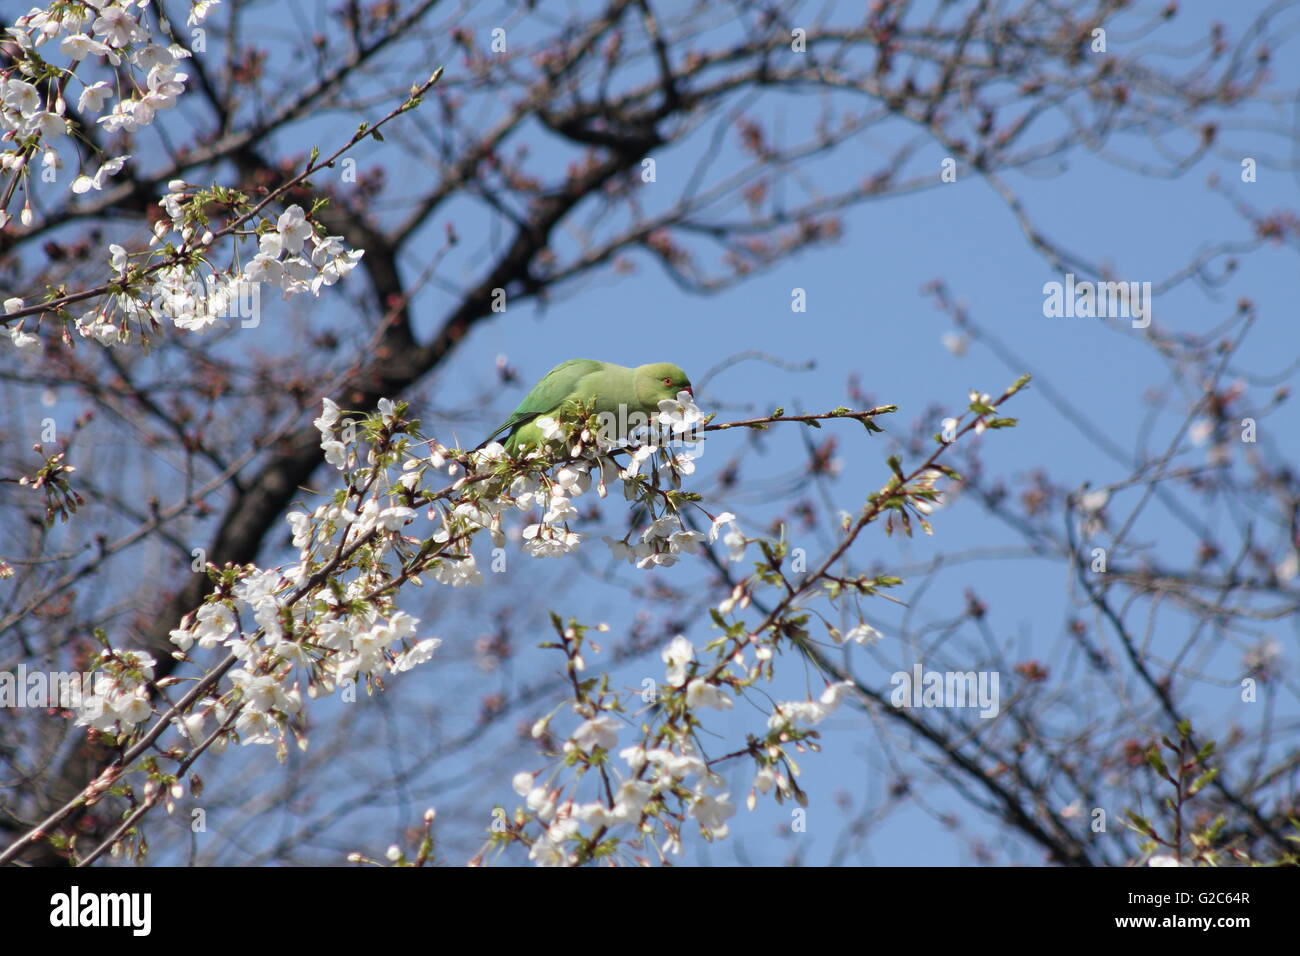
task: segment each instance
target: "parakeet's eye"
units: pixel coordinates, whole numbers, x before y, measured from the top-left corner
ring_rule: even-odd
[[[672,381],[670,377],[666,377],[662,380],[664,385],[668,386],[672,386]]]

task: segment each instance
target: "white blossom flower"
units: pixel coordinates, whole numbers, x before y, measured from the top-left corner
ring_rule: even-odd
[[[837,642],[851,641],[866,646],[878,643],[882,638],[881,632],[865,623],[861,623],[854,627]]]
[[[526,554],[535,557],[556,557],[575,551],[580,544],[581,536],[575,532],[569,532],[544,524],[533,524],[526,527],[522,533],[524,541],[523,549]]]
[[[321,441],[321,446],[327,463],[333,465],[340,470],[346,469],[346,446],[341,442],[333,439]]]
[[[689,476],[695,472],[695,455],[685,452],[679,452],[671,455],[668,460],[659,466],[659,471],[662,479],[672,482],[674,475]]]
[[[329,398],[322,398],[323,412],[313,422],[314,426],[324,435],[329,432],[340,417],[340,410],[337,404]]]
[[[606,827],[615,822],[611,810],[603,804],[598,802],[592,802],[579,805],[573,811],[575,817],[584,823],[594,828]]]
[[[244,277],[251,282],[265,282],[275,285],[279,285],[283,282],[285,275],[285,266],[275,258],[263,252],[258,252],[244,269]]]
[[[477,568],[474,556],[469,554],[466,558],[458,561],[445,559],[439,562],[434,571],[435,579],[441,583],[454,587],[482,585],[483,575]]]
[[[118,719],[125,724],[132,725],[139,723],[147,719],[152,713],[152,708],[148,698],[148,690],[142,686],[134,689],[129,693],[122,695],[111,700],[110,704]]]
[[[619,477],[624,480],[636,476],[639,472],[642,463],[651,458],[655,452],[655,447],[648,445],[642,445],[631,451],[629,462],[619,473]]]
[[[569,499],[559,494],[552,494],[548,504],[548,509],[543,518],[545,525],[575,519],[578,515],[578,511]]]
[[[220,4],[220,0],[194,0],[189,17],[187,20],[187,26],[195,26],[203,22],[212,9]]]
[[[78,176],[74,181],[71,188],[74,194],[81,194],[93,189],[97,191],[102,190],[108,178],[114,175],[121,170],[130,156],[126,155],[107,160],[102,164],[93,177],[82,175]]]
[[[642,533],[642,540],[647,542],[654,538],[666,538],[681,528],[679,519],[674,515],[663,515],[650,524]]]
[[[109,113],[98,118],[96,122],[103,125],[108,134],[120,131],[135,132],[153,122],[154,110],[146,104],[131,97],[116,102]]]
[[[93,23],[93,33],[102,36],[109,46],[121,48],[139,40],[146,39],[148,35],[129,14],[126,8],[115,5],[102,6],[100,15]]]
[[[724,693],[721,688],[700,678],[695,678],[687,686],[687,705],[692,708],[701,707],[707,707],[722,710],[730,709],[733,705],[732,699]]]
[[[78,33],[65,37],[60,44],[60,53],[68,57],[74,62],[81,60],[88,56],[103,56],[108,54],[109,50],[108,45],[82,33]]]
[[[535,840],[530,849],[529,858],[539,866],[546,867],[557,867],[566,865],[568,859],[563,847],[546,837],[542,837]]]
[[[231,682],[241,691],[246,709],[265,713],[275,707],[279,691],[279,686],[275,678],[268,674],[253,674],[242,668],[231,671],[229,675]]]
[[[78,331],[81,336],[87,338],[94,338],[99,344],[107,346],[120,344],[123,340],[123,334],[121,329],[108,319],[107,315],[102,311],[92,309],[78,318],[77,323]]]
[[[581,724],[574,732],[572,739],[582,749],[590,752],[598,747],[608,751],[617,746],[617,736],[622,725],[616,718],[609,715],[603,715],[588,720]]]
[[[67,129],[67,120],[60,112],[42,111],[29,116],[27,125],[29,132],[39,134],[44,140],[53,140],[63,136]]]
[[[735,520],[735,515],[729,512],[722,512],[713,518],[708,535],[708,539],[710,543],[715,543],[721,530],[724,526],[734,524]]]
[[[364,255],[364,250],[347,250],[342,243],[342,237],[329,236],[322,240],[312,234],[315,247],[311,254],[311,261],[318,271],[311,281],[311,291],[318,296],[321,286],[330,286],[350,273]]]
[[[405,506],[393,506],[385,509],[379,513],[377,520],[378,526],[386,530],[397,531],[415,516],[415,510]]]
[[[243,709],[236,721],[235,727],[243,745],[258,744],[270,744],[275,742],[276,738],[272,733],[272,721],[265,712]]]
[[[419,642],[408,650],[399,655],[396,660],[391,666],[391,670],[395,673],[403,673],[418,665],[426,662],[432,658],[436,650],[442,643],[441,639],[433,638],[428,638]]]
[[[1084,494],[1079,498],[1079,508],[1086,515],[1093,515],[1099,513],[1109,501],[1110,493],[1108,489],[1098,489]]]
[[[784,702],[778,703],[768,721],[768,729],[773,730],[778,730],[789,724],[798,722],[810,725],[818,723],[825,715],[825,710],[820,704],[810,701],[802,702]]]
[[[0,96],[0,100],[5,108],[16,111],[24,116],[28,116],[38,110],[41,104],[41,98],[38,90],[34,85],[15,78],[11,78],[3,83],[3,92]]]
[[[728,560],[733,563],[743,560],[745,551],[748,541],[737,526],[733,523],[730,530],[723,538],[723,544],[729,549]]]
[[[78,100],[78,110],[84,113],[97,113],[101,111],[104,103],[114,92],[108,81],[100,80],[85,87]]]
[[[538,786],[530,790],[525,798],[525,805],[542,820],[550,819],[554,814],[556,808],[553,792],[546,787]]]
[[[667,665],[667,682],[674,687],[681,687],[686,681],[688,665],[695,659],[695,650],[693,644],[682,635],[678,635],[661,654],[661,658]]]
[[[640,780],[627,780],[622,783],[616,793],[616,802],[611,817],[619,822],[634,822],[640,815],[654,794],[653,786],[648,782]]]
[[[673,399],[663,399],[658,404],[659,411],[656,417],[658,423],[670,428],[673,434],[679,435],[689,431],[696,425],[702,421],[704,416],[694,402],[690,392],[682,391]]]
[[[8,332],[11,342],[20,354],[34,356],[40,354],[42,350],[40,338],[15,326],[9,328]]]
[[[183,651],[188,650],[195,640],[199,643],[200,648],[207,649],[217,646],[233,631],[236,625],[234,614],[230,608],[222,603],[204,604],[198,611],[193,629],[175,629],[170,632],[170,639]]]
[[[300,251],[306,239],[314,233],[312,226],[306,220],[304,211],[300,205],[292,204],[279,217],[277,221],[277,229],[283,249],[291,254],[295,254]]]
[[[853,681],[843,681],[828,685],[818,699],[824,709],[823,716],[827,715],[836,709],[846,694],[854,688]]]
[[[508,495],[513,499],[515,507],[521,511],[530,509],[536,504],[544,504],[546,495],[537,478],[533,476],[518,476],[510,483]]]
[[[647,760],[647,755],[645,749],[640,745],[633,745],[622,750],[619,754],[620,758],[625,760],[629,765],[631,771],[638,772],[645,764]]]
[[[661,749],[655,749],[648,752],[648,756],[659,768],[661,772],[673,778],[680,779],[695,775],[704,776],[708,771],[707,766],[699,756],[693,753],[675,753]]]
[[[702,827],[712,832],[715,837],[724,838],[729,831],[726,821],[735,814],[736,808],[729,800],[729,792],[716,796],[697,791],[695,799],[691,804],[690,815],[698,820]]]
[[[673,533],[668,539],[669,548],[672,553],[684,552],[693,554],[698,552],[705,537],[703,533],[683,529]]]
[[[610,549],[612,556],[615,560],[625,560],[631,562],[635,560],[635,551],[630,545],[623,541],[614,539],[608,536],[603,536],[603,539]]]
[[[198,744],[203,740],[206,717],[204,711],[197,708],[189,713],[173,718],[173,723],[187,740],[192,744]]]
[[[546,440],[553,440],[563,437],[563,429],[559,422],[554,418],[550,416],[541,416],[534,420],[534,423]]]

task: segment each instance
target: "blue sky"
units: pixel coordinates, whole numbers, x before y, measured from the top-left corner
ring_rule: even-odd
[[[1004,202],[978,177],[963,171],[956,183],[861,206],[846,214],[843,242],[802,255],[715,298],[687,296],[649,266],[634,277],[592,284],[577,298],[540,316],[527,309],[477,329],[436,395],[447,403],[504,353],[529,382],[560,360],[578,354],[624,363],[675,360],[693,374],[747,348],[817,366],[809,372],[785,372],[758,361],[734,366],[709,384],[702,397],[734,408],[826,410],[846,401],[846,381],[855,374],[875,401],[901,406],[886,426],[901,433],[932,403],[959,412],[969,387],[995,393],[1030,369],[1083,410],[1122,448],[1132,449],[1144,418],[1144,391],[1167,380],[1152,351],[1122,320],[1044,318],[1042,283],[1063,279],[1028,244]],[[1249,225],[1205,185],[1208,174],[1237,181],[1240,160],[1212,155],[1170,182],[1143,177],[1076,150],[1050,175],[1005,175],[1043,231],[1086,259],[1110,264],[1119,279],[1160,283],[1215,241],[1250,239]],[[1165,329],[1197,333],[1223,323],[1242,294],[1254,299],[1261,317],[1238,363],[1262,373],[1281,373],[1298,355],[1294,305],[1298,288],[1293,249],[1267,248],[1243,259],[1233,280],[1212,291],[1186,284],[1156,298],[1154,322]],[[1021,560],[968,565],[942,579],[914,609],[920,619],[938,620],[959,612],[969,585],[995,608],[990,626],[1021,657],[1059,663],[1059,636],[1067,608],[1065,571],[1059,566]],[[985,468],[1010,480],[1043,465],[1064,485],[1105,484],[1129,473],[1093,447],[1031,387],[1007,409],[1022,425],[984,441]],[[876,748],[875,729],[858,713],[841,712],[827,727],[824,752],[803,758],[804,784],[812,795],[805,860],[826,861],[842,824],[831,804],[838,790],[878,800],[891,778]],[[908,541],[869,533],[856,549],[858,560],[890,565],[1017,541],[968,501],[940,512],[935,539]],[[911,807],[876,833],[857,861],[894,864],[958,864],[972,862],[961,842],[925,812]],[[1024,362],[1010,370],[977,344],[958,358],[940,344],[951,325],[921,289],[936,278]],[[882,446],[850,423],[836,427],[843,469],[833,489],[836,505],[851,510],[884,478]],[[734,827],[749,859],[776,863],[792,846],[773,837],[789,814],[767,801],[753,815],[741,810]],[[1296,178],[1263,168],[1256,184],[1230,183],[1257,209],[1294,206]],[[1185,554],[1195,543],[1180,524],[1162,517],[1142,526],[1156,550]],[[802,438],[789,428],[770,439],[769,452],[749,478],[784,471]],[[1300,451],[1295,410],[1286,407],[1263,425],[1270,441]],[[962,811],[962,802],[949,791],[925,799],[936,810]],[[741,515],[742,526],[757,524],[764,509],[717,502]],[[1133,138],[1119,151],[1131,160],[1150,159],[1150,147]],[[789,299],[795,286],[808,290],[808,313],[792,314]],[[756,714],[741,708],[730,715],[733,732],[752,727]],[[1204,731],[1221,734],[1233,709],[1216,700],[1205,705],[1225,722]],[[1296,624],[1279,622],[1275,632],[1293,656]],[[1004,847],[1012,860],[1040,863],[1038,851]],[[997,839],[988,824],[963,813],[973,833]],[[512,394],[482,421],[488,426],[510,409]],[[787,692],[799,696],[805,678],[793,667]],[[887,636],[893,610],[871,608]],[[704,472],[730,458],[709,448]],[[557,566],[538,572],[543,581],[568,573]],[[687,566],[670,571],[676,580],[699,573]],[[699,859],[730,860],[720,846]],[[603,602],[585,588],[576,604]],[[733,433],[712,439],[719,444],[744,440]],[[1214,528],[1225,516],[1211,512],[1204,519]],[[1252,137],[1235,134],[1246,156]],[[846,149],[833,162],[852,162]],[[811,543],[812,560],[825,551]],[[645,669],[631,668],[629,684]]]

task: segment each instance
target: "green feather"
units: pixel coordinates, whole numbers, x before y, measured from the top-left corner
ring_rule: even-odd
[[[556,415],[566,403],[579,402],[591,404],[596,412],[618,414],[622,405],[630,415],[634,410],[648,416],[657,411],[659,400],[675,397],[679,390],[690,389],[690,382],[679,367],[666,363],[656,363],[632,368],[589,359],[571,359],[556,366],[533,387],[506,421],[491,433],[478,447],[482,447],[504,433],[508,433],[504,445],[509,454],[517,454],[520,448],[539,445],[543,438],[535,423],[536,418]]]

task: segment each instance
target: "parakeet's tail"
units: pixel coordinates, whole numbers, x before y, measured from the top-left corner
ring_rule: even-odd
[[[502,442],[506,450],[513,453],[514,449],[514,440],[519,428],[518,424],[509,421],[504,423],[471,450],[474,451],[479,451],[495,440],[504,432],[510,432]]]

